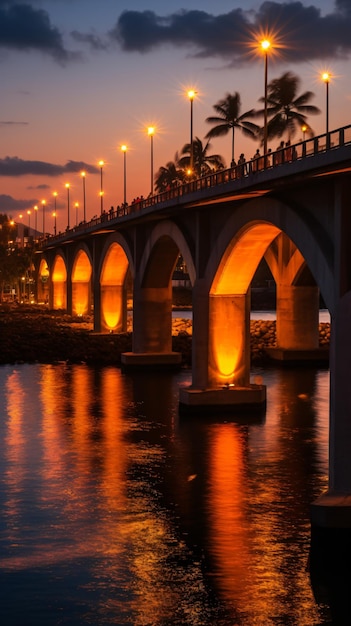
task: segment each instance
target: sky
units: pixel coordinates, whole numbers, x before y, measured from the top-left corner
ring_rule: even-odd
[[[101,159],[103,162],[103,206],[106,210],[123,202],[125,164],[127,201],[149,194],[151,186],[151,141],[146,128],[154,125],[153,152],[154,174],[190,141],[190,103],[186,92],[191,88],[196,91],[193,107],[193,135],[206,143],[205,135],[212,127],[204,120],[215,113],[212,107],[228,93],[239,92],[242,112],[263,107],[259,100],[264,94],[264,58],[258,53],[257,42],[268,32],[276,44],[268,58],[268,82],[290,70],[300,78],[299,94],[309,89],[315,95],[310,102],[322,111],[308,120],[316,135],[325,133],[326,86],[321,80],[322,70],[331,72],[329,88],[329,128],[334,129],[350,124],[351,88],[351,0],[271,1],[239,0],[195,0],[0,0],[0,212],[34,227],[34,205],[38,205],[37,229],[42,230],[42,201],[45,200],[45,231],[53,233],[54,192],[57,192],[57,231],[67,227],[68,196],[65,184],[70,183],[70,226],[83,219],[83,182],[79,172],[85,169],[86,219],[100,214]],[[243,151],[248,160],[260,145],[235,132],[235,159]],[[231,137],[211,139],[211,153],[221,154],[229,166],[231,157]],[[125,157],[120,147],[124,144],[128,147]]]

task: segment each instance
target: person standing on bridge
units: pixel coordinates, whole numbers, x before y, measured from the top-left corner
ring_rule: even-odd
[[[238,161],[238,177],[244,177],[247,173],[247,167],[246,160],[244,154],[245,153],[241,153],[239,158]]]

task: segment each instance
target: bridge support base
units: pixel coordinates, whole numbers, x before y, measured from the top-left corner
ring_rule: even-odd
[[[234,387],[210,389],[181,388],[179,396],[179,413],[184,414],[211,412],[215,412],[236,413],[246,411],[261,411],[265,410],[266,404],[266,387],[263,385],[253,385],[255,384],[244,387]]]
[[[149,353],[147,352],[143,353],[127,352],[121,354],[121,361],[122,369],[126,371],[139,369],[178,369],[180,366],[182,357],[181,353],[174,352],[164,353]]]
[[[277,361],[284,364],[284,363],[291,364],[307,362],[318,363],[327,363],[329,359],[329,349],[325,348],[309,349],[305,350],[297,349],[287,349],[276,347],[274,348],[267,348],[266,351],[267,356],[272,360]]]
[[[351,598],[350,594],[351,578],[350,564],[351,560],[351,495],[346,495],[326,493],[316,500],[311,506],[311,540],[309,566],[310,576],[314,595],[318,603],[329,605],[333,624],[346,624],[350,623],[351,607]]]

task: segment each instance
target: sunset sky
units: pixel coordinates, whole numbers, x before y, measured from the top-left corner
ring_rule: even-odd
[[[351,0],[316,0],[297,2],[239,0],[188,0],[183,3],[179,0],[79,0],[0,0],[0,61],[1,83],[0,114],[0,211],[19,221],[20,212],[28,225],[27,211],[46,200],[46,230],[53,233],[53,192],[57,190],[57,230],[64,230],[67,224],[67,194],[65,183],[70,182],[71,227],[76,221],[75,202],[79,202],[78,221],[83,218],[83,192],[80,171],[86,170],[87,220],[100,212],[100,159],[105,162],[103,169],[104,209],[123,203],[123,155],[120,145],[127,144],[127,201],[150,192],[150,141],[146,128],[154,124],[154,173],[174,157],[190,139],[190,103],[185,93],[192,87],[197,93],[193,107],[194,135],[204,141],[210,127],[204,120],[214,114],[213,105],[228,93],[240,92],[243,112],[263,106],[259,101],[264,92],[264,61],[250,46],[267,30],[275,34],[280,47],[268,59],[268,82],[290,70],[302,78],[299,93],[310,89],[315,95],[311,103],[321,108],[321,114],[308,119],[316,135],[325,132],[325,85],[319,76],[327,68],[332,76],[329,89],[330,129],[351,124],[351,77],[350,66],[351,44]],[[242,151],[248,160],[259,145],[236,132],[236,160]],[[211,141],[211,152],[221,154],[230,165],[231,136]]]

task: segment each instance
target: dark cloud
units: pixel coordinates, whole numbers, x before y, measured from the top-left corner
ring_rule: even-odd
[[[24,211],[33,207],[38,201],[36,198],[23,200],[24,199],[15,199],[11,196],[3,194],[0,194],[0,213],[10,215],[17,211]]]
[[[65,49],[63,42],[62,36],[58,29],[52,26],[47,12],[41,9],[36,9],[28,4],[6,1],[2,0],[0,3],[0,48],[20,50],[33,50],[42,52],[51,56],[58,62],[62,64],[77,57],[76,53],[71,53]]]
[[[23,160],[17,157],[6,157],[0,160],[0,176],[12,177],[16,177],[28,175],[33,175],[55,177],[70,173],[78,173],[83,170],[92,174],[98,173],[99,169],[96,167],[83,162],[78,162],[69,160],[65,165],[60,165],[39,161],[33,161]]]
[[[299,62],[316,59],[345,58],[351,53],[351,0],[336,0],[334,12],[323,16],[318,6],[304,6],[300,1],[280,3],[273,1],[263,2],[257,11],[236,9],[225,14],[216,16],[203,11],[185,10],[163,17],[157,15],[151,11],[124,11],[108,35],[126,51],[145,53],[167,44],[179,47],[187,47],[195,57],[217,57],[242,64],[249,60],[245,47],[258,33],[267,31],[278,33],[278,37],[284,46],[283,55],[284,60]]]

